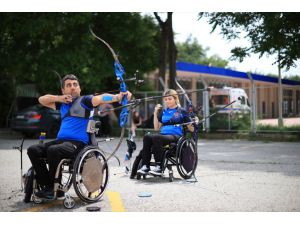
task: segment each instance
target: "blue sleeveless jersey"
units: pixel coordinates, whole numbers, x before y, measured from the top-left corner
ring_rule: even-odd
[[[163,125],[160,130],[160,134],[169,135],[175,135],[182,136],[183,134],[183,130],[182,126],[175,126],[172,124],[177,124],[191,121],[189,117],[187,112],[184,109],[180,108],[180,110],[177,106],[177,108],[171,109],[164,109],[161,115],[161,116],[158,117],[158,119]]]
[[[87,132],[86,132],[89,119],[76,117],[68,116],[64,118],[63,118],[65,114],[68,112],[72,105],[72,103],[67,104],[63,103],[61,103],[59,108],[56,109],[60,109],[61,118],[62,118],[60,129],[58,133],[57,138],[59,140],[71,140],[80,141],[86,144],[90,143],[89,142],[89,137]],[[90,111],[94,110],[93,109],[92,105],[91,100],[93,96],[91,95],[87,95],[89,96],[84,96],[82,100],[81,101],[81,106],[86,109]]]

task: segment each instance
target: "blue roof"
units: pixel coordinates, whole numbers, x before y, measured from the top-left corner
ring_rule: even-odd
[[[197,64],[182,62],[177,62],[176,64],[177,70],[182,71],[200,73],[212,74],[218,76],[227,76],[233,78],[240,78],[249,80],[247,73],[243,72],[236,71],[228,69],[216,67]],[[273,83],[278,83],[278,78],[274,77],[267,76],[251,73],[254,80],[257,81],[261,81]],[[282,79],[282,84],[291,85],[300,85],[300,81],[295,81],[286,79]]]

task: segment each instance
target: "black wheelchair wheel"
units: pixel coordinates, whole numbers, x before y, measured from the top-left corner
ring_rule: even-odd
[[[189,138],[186,138],[179,142],[177,148],[177,155],[176,159],[177,163],[177,169],[179,173],[182,178],[187,179],[191,178],[192,176],[195,172],[197,167],[198,159],[197,151],[197,147],[193,140]]]
[[[143,164],[142,163],[142,158],[141,151],[138,156],[136,158],[133,164],[131,176],[132,177],[134,178],[136,174],[136,178],[139,180],[141,179],[142,175],[136,172],[141,168],[142,168]],[[145,179],[145,175],[143,175],[143,179]]]
[[[96,146],[88,146],[81,150],[76,159],[74,165],[72,180],[75,191],[79,198],[83,201],[87,203],[91,203],[96,202],[102,197],[107,186],[109,177],[109,171],[108,166],[106,162],[106,159],[101,150]]]
[[[142,157],[141,150],[140,152],[136,157],[132,166],[130,177],[130,179],[134,179],[136,175],[138,179],[139,178],[142,176],[138,176],[137,171],[138,170],[140,169],[142,165],[141,166],[142,161]]]

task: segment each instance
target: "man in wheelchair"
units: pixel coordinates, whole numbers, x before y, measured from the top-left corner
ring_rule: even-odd
[[[89,137],[87,130],[90,118],[90,114],[94,107],[96,107],[104,103],[118,102],[122,100],[123,96],[127,94],[127,99],[131,98],[131,92],[120,92],[119,94],[113,95],[109,94],[80,96],[81,91],[79,82],[76,76],[71,74],[72,75],[66,75],[62,80],[62,88],[61,86],[62,96],[48,94],[40,97],[39,100],[40,104],[53,109],[60,109],[61,117],[61,125],[56,140],[41,144],[33,145],[29,147],[27,153],[34,169],[37,181],[40,186],[43,188],[35,194],[37,197],[50,199],[54,197],[54,182],[56,170],[59,164],[62,159],[74,159],[75,157],[84,146],[89,144]],[[64,193],[62,192],[57,192],[57,197],[62,197]],[[48,171],[46,164],[46,160],[50,170]]]
[[[154,128],[156,131],[160,131],[159,134],[145,134],[143,141],[143,149],[141,150],[142,160],[142,166],[137,172],[138,175],[142,175],[151,174],[157,176],[163,175],[162,174],[163,147],[171,143],[176,143],[184,133],[182,126],[173,126],[176,124],[186,123],[192,121],[187,112],[187,111],[180,107],[180,104],[177,92],[171,89],[165,92],[163,100],[166,108],[162,110],[162,106],[159,104],[155,106],[154,113]],[[151,154],[153,153],[156,165],[156,166],[152,171],[150,168]],[[189,131],[193,132],[194,128],[192,124],[188,124],[187,127]]]

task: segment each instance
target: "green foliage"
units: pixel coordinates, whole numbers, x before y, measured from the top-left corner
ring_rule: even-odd
[[[294,75],[285,77],[283,78],[296,81],[300,81],[300,76],[298,75]]]
[[[218,55],[214,55],[209,57],[207,56],[207,52],[210,48],[203,48],[203,46],[198,43],[197,39],[193,38],[190,35],[187,40],[185,42],[181,43],[176,43],[176,45],[178,52],[177,60],[179,61],[183,61],[198,64],[208,65],[212,66],[221,67],[225,68],[228,64],[228,61],[221,59]]]
[[[240,13],[199,13],[200,18],[207,17],[209,22],[212,26],[212,32],[219,26],[221,30],[221,34],[229,40],[241,38],[241,35],[250,40],[251,44],[250,46],[238,47],[232,49],[233,58],[241,61],[251,53],[257,53],[261,56],[265,54],[270,55],[274,54],[279,57],[275,63],[280,62],[280,67],[288,70],[291,66],[295,66],[295,61],[300,58],[300,13],[281,12],[271,13],[247,13],[244,12]]]
[[[119,89],[119,86],[115,78],[113,66],[114,61],[110,52],[106,46],[89,33],[89,25],[93,28],[94,32],[104,39],[113,47],[126,71],[127,77],[131,77],[137,68],[143,74],[156,68],[158,63],[158,53],[159,29],[151,17],[143,17],[138,13],[0,13],[0,79],[8,79],[8,83],[15,81],[10,93],[5,93],[3,83],[0,84],[1,96],[5,96],[9,102],[13,102],[15,85],[29,83],[34,83],[41,94],[50,93],[60,93],[58,76],[52,70],[57,71],[61,76],[72,73],[79,77],[82,89],[82,94],[87,94]],[[6,99],[0,98],[1,110],[3,104],[7,104]],[[0,115],[0,126],[3,125],[3,116]],[[6,109],[3,113],[7,113]]]
[[[213,117],[211,118],[210,123],[210,127],[211,131],[224,130],[229,130],[229,120],[230,122],[230,130],[250,130],[251,124],[250,115],[248,114],[241,114],[235,113],[229,118],[228,114],[217,114]]]

